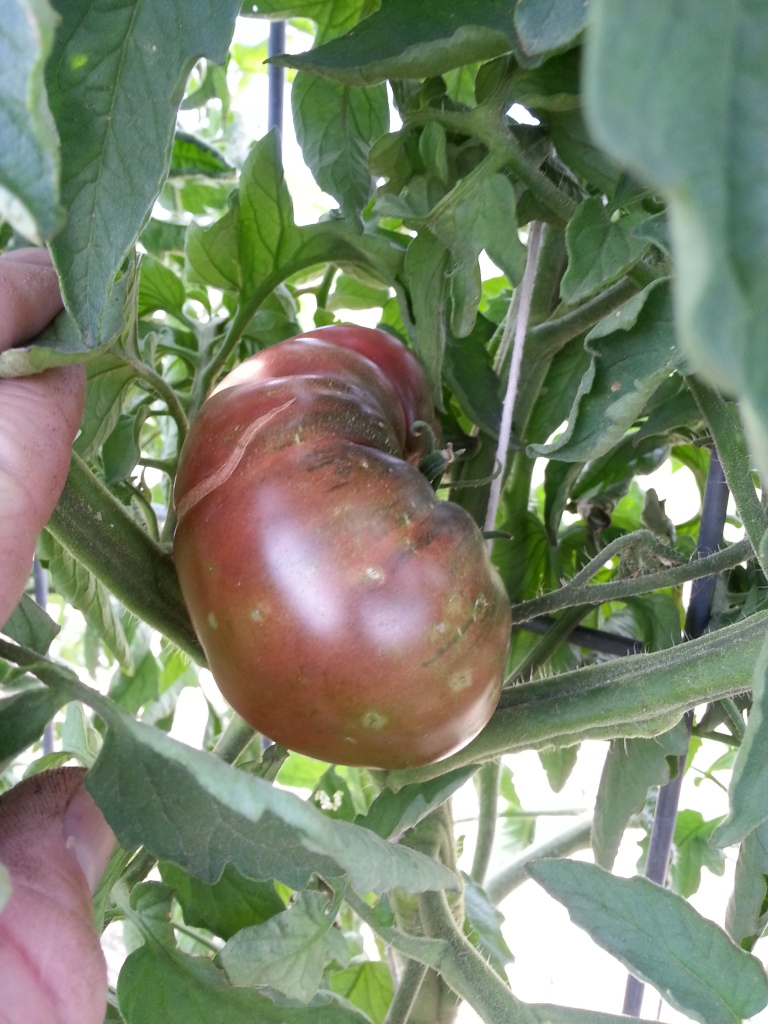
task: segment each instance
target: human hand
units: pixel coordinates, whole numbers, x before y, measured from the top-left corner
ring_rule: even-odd
[[[72,443],[81,422],[85,393],[85,375],[81,365],[51,369],[31,377],[0,380],[0,626],[5,623],[19,599],[28,580],[37,537],[50,516],[66,480]],[[0,256],[0,352],[34,338],[63,308],[55,270],[46,251],[41,249],[20,249]]]

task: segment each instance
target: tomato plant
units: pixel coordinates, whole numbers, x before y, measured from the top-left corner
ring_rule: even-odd
[[[43,320],[54,310],[0,271],[0,509],[5,466],[30,499],[46,467],[23,470],[65,392],[23,381],[37,399],[13,415],[14,378],[83,363],[88,392],[66,486],[37,546],[38,570],[0,635],[0,789],[72,761],[119,843],[93,901],[110,960],[107,1024],[251,1024],[417,1024],[621,1021],[642,1011],[641,977],[689,1020],[740,1021],[764,1012],[768,828],[766,704],[768,403],[765,170],[768,27],[763,4],[703,0],[333,0],[4,0],[0,55],[0,250],[48,246],[67,310],[29,345],[13,332],[13,305]],[[60,833],[43,862],[0,841],[0,915],[33,939],[42,911],[27,912],[5,882],[27,864],[48,884]],[[32,516],[3,517],[0,595],[23,548],[13,536]],[[430,431],[456,453],[435,491],[423,476]],[[268,81],[284,66],[292,116],[264,115]],[[209,666],[234,706],[273,741],[268,747],[211,684]],[[550,915],[553,899],[567,907],[574,925]],[[62,918],[61,952],[77,948]],[[20,971],[2,979],[4,1008]],[[703,900],[714,887],[725,914]],[[65,437],[42,439],[67,454]],[[63,992],[73,971],[54,972]]]
[[[285,341],[247,359],[219,384],[196,418],[181,455],[175,493],[178,519],[173,548],[182,588],[214,677],[228,700],[246,721],[286,747],[333,763],[404,769],[438,760],[467,744],[489,720],[501,690],[510,633],[509,603],[502,582],[490,562],[481,532],[464,508],[438,499],[424,476],[405,459],[418,457],[422,435],[412,423],[434,418],[427,383],[414,357],[392,335],[364,328],[331,326]]]

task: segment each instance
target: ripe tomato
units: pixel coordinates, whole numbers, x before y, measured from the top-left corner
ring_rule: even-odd
[[[426,380],[414,356],[396,339],[382,331],[332,326],[275,345],[246,360],[217,387],[196,418],[182,452],[175,490],[178,520],[174,551],[182,589],[216,682],[231,705],[254,727],[291,749],[334,763],[391,769],[433,763],[467,744],[489,720],[499,696],[510,633],[509,603],[502,584],[488,558],[483,537],[470,516],[456,504],[438,500],[426,479],[408,460],[417,461],[423,440],[409,429],[415,418],[431,422],[434,414]]]

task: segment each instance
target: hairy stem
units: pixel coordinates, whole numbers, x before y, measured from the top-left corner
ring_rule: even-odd
[[[51,534],[79,561],[98,577],[127,608],[163,634],[200,664],[205,664],[205,658],[186,610],[172,557],[140,527],[127,510],[91,472],[84,461],[73,453],[70,470],[65,488],[47,527]]]
[[[555,836],[532,844],[513,859],[485,884],[486,893],[493,904],[497,904],[529,878],[526,868],[529,863],[544,858],[559,858],[589,847],[591,838],[592,820],[591,814],[575,822],[567,829]]]
[[[750,690],[755,660],[762,646],[768,619],[768,613],[761,612],[730,626],[663,651],[622,658],[569,672],[544,680],[513,686],[503,692],[500,704],[486,728],[461,751],[435,765],[387,773],[386,784],[395,789],[407,783],[422,782],[459,767],[484,762],[516,750],[535,749],[550,745],[568,746],[589,738],[616,738],[624,736],[654,736],[674,726],[689,708]]]
[[[407,1024],[412,1009],[417,998],[423,981],[429,968],[415,960],[407,960],[403,973],[385,1017],[382,1024]]]
[[[687,563],[663,570],[601,584],[589,584],[582,572],[558,590],[534,599],[512,606],[513,622],[523,622],[536,617],[581,604],[595,605],[610,601],[620,600],[660,589],[677,586],[705,576],[731,568],[753,557],[753,549],[749,539],[745,539],[711,555],[692,559]],[[624,547],[630,548],[645,531],[638,531],[617,540],[625,542]],[[599,567],[595,563],[604,564],[603,553],[618,542],[612,542],[590,564],[593,576]],[[649,533],[648,547],[652,548],[657,542]]]
[[[483,885],[490,861],[495,836],[498,806],[498,796],[501,767],[501,760],[492,760],[483,765],[475,779],[479,798],[479,813],[477,841],[470,873],[472,877],[479,885]]]

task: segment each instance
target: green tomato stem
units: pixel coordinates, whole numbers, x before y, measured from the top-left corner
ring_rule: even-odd
[[[415,1003],[427,972],[427,967],[415,960],[407,960],[400,981],[382,1024],[407,1024],[412,1009]]]
[[[768,612],[762,612],[725,628],[667,650],[622,658],[566,673],[545,680],[514,686],[503,692],[500,704],[487,727],[467,747],[436,765],[387,773],[386,782],[393,790],[409,783],[420,783],[465,765],[481,763],[517,750],[570,746],[583,740],[656,735],[674,726],[686,711],[699,705],[745,692],[751,688],[754,663],[761,648],[768,623]]]
[[[484,764],[475,778],[479,799],[479,814],[477,840],[470,875],[479,885],[483,885],[490,861],[495,837],[497,819],[499,783],[501,772],[501,762],[497,759]]]
[[[532,844],[512,860],[496,875],[489,879],[484,888],[491,902],[495,905],[499,903],[516,888],[530,878],[526,870],[528,863],[545,858],[559,858],[566,857],[579,850],[589,847],[591,839],[592,817],[590,815],[582,818],[554,837]]]
[[[131,611],[167,637],[198,663],[205,664],[205,658],[188,615],[171,555],[159,545],[137,524],[128,511],[93,474],[82,459],[74,453],[65,489],[46,528],[73,556],[90,570]]]
[[[526,1005],[520,1002],[471,945],[456,926],[443,893],[426,894],[419,900],[422,919],[433,937],[419,937],[408,934],[395,927],[382,925],[367,904],[348,887],[344,896],[350,907],[386,942],[403,955],[438,971],[448,986],[475,1008],[487,1024],[534,1024],[535,1019]]]
[[[610,558],[622,549],[641,548],[653,551],[657,544],[654,536],[646,531],[636,531],[612,542],[583,570],[563,587],[537,598],[522,602],[512,607],[513,622],[522,622],[581,604],[592,606],[679,585],[735,566],[753,557],[752,546],[748,537],[707,557],[696,558],[671,568],[605,583],[589,583],[589,579]]]

